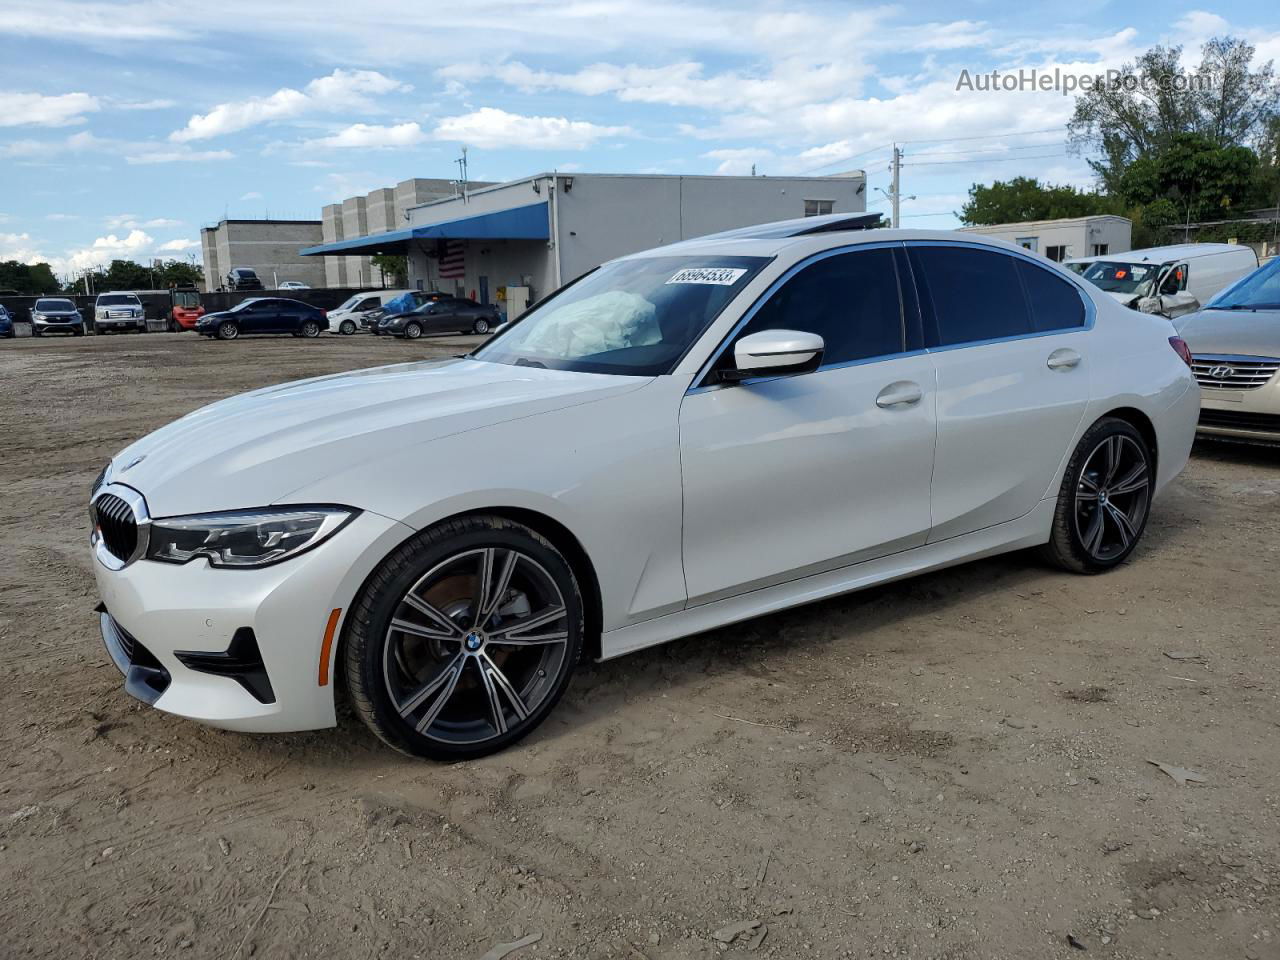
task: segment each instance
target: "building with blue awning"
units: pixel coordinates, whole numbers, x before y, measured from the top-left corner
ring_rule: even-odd
[[[865,211],[865,176],[861,170],[830,177],[763,177],[545,173],[507,183],[458,188],[456,194],[402,207],[401,220],[392,229],[370,230],[300,249],[302,257],[322,257],[337,264],[359,264],[380,253],[407,257],[409,287],[467,295],[481,302],[502,302],[513,319],[529,303],[604,262],[630,253],[720,231],[803,216]],[[358,274],[348,265],[348,280]]]

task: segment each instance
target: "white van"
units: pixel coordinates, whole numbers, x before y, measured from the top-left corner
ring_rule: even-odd
[[[370,312],[379,308],[388,301],[412,291],[404,289],[372,290],[355,294],[335,309],[328,311],[329,332],[350,335],[362,329],[361,319]]]
[[[1134,250],[1119,254],[1070,259],[1063,264],[1110,295],[1124,305],[1142,312],[1160,314],[1171,318],[1194,312],[1219,292],[1258,267],[1258,258],[1251,248],[1243,245],[1205,243],[1177,245]]]

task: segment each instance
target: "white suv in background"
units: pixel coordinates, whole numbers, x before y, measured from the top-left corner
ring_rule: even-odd
[[[329,328],[330,333],[349,335],[361,330],[361,318],[393,299],[411,291],[400,289],[367,291],[355,294],[336,308],[328,312]]]
[[[135,293],[109,292],[98,295],[95,302],[93,326],[95,334],[101,334],[111,330],[135,330],[139,332],[146,332],[146,323],[143,305]]]

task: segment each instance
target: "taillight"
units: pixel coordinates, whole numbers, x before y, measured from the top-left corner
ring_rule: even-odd
[[[1175,336],[1168,338],[1169,343],[1172,348],[1187,365],[1188,367],[1192,367],[1193,358],[1188,345],[1182,338]]]

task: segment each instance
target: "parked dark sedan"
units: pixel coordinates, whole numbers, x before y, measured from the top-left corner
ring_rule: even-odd
[[[205,314],[196,322],[195,329],[199,334],[225,340],[234,340],[242,334],[287,334],[311,338],[318,337],[327,326],[327,316],[324,310],[300,301],[282,298],[253,298],[241,302],[229,310]]]
[[[15,334],[12,317],[4,306],[0,306],[0,337],[13,338]]]
[[[442,332],[487,334],[500,323],[500,315],[496,305],[483,305],[466,298],[446,297],[431,302],[425,303],[406,313],[385,317],[379,324],[377,332],[381,335],[392,335],[415,340],[424,333],[438,333]]]
[[[55,332],[68,333],[78,336],[85,334],[85,324],[81,314],[72,300],[63,298],[39,298],[30,309],[30,317],[32,324],[32,335],[36,337]]]
[[[382,321],[390,317],[408,313],[427,303],[447,299],[451,299],[450,295],[437,291],[412,291],[389,300],[380,308],[366,313],[361,320],[361,325],[375,335],[379,334]]]

